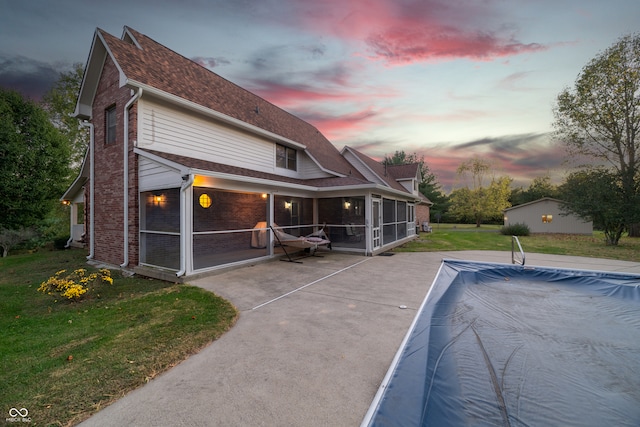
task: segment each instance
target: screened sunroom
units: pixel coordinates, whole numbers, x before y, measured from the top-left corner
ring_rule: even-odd
[[[333,195],[329,197],[307,197],[285,194],[286,189],[243,191],[203,186],[192,186],[185,189],[171,188],[140,192],[140,217],[139,247],[140,265],[176,271],[186,275],[195,274],[231,265],[280,255],[284,252],[272,234],[270,226],[276,227],[293,236],[306,236],[322,228],[332,243],[332,249],[364,254],[372,254],[381,249],[415,234],[415,208],[413,203],[364,192],[360,195]]]

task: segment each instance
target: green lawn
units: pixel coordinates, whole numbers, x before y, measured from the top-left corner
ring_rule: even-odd
[[[640,238],[623,237],[617,246],[606,246],[604,235],[600,232],[594,232],[592,236],[553,234],[538,234],[519,237],[520,242],[525,253],[540,253],[569,255],[633,261],[640,262]],[[473,225],[432,224],[433,233],[420,233],[419,238],[393,250],[403,252],[477,250],[488,250],[511,251],[511,236],[505,236],[499,233],[501,227],[496,225],[486,225],[479,228]]]
[[[228,330],[237,318],[237,310],[225,300],[199,288],[136,277],[124,278],[115,272],[113,285],[103,284],[90,300],[73,302],[37,292],[40,283],[61,269],[71,270],[86,267],[84,250],[68,250],[11,256],[0,260],[0,368],[2,372],[2,383],[0,387],[0,408],[6,416],[10,408],[28,408],[32,426],[73,425],[193,354]]]

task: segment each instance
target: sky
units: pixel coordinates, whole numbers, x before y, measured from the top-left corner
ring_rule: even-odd
[[[86,63],[96,27],[120,38],[125,24],[316,126],[340,151],[346,144],[380,161],[400,150],[423,158],[446,192],[462,184],[455,171],[462,163],[476,156],[491,163],[497,176],[506,175],[514,180],[513,186],[528,187],[533,178],[548,175],[558,184],[568,168],[562,143],[553,138],[553,109],[557,96],[564,88],[571,88],[585,65],[622,36],[638,32],[640,25],[640,1],[634,0],[303,0],[113,0],[106,2],[89,2],[82,0],[0,0],[0,87],[14,89],[38,101],[63,71],[68,72],[74,63]]]

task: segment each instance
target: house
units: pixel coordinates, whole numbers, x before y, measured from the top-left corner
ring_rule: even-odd
[[[507,226],[515,224],[526,224],[532,233],[552,233],[575,234],[593,234],[593,226],[591,221],[587,222],[576,216],[563,213],[561,208],[563,201],[552,198],[546,197],[538,200],[526,203],[509,208],[504,211],[504,225]]]
[[[98,28],[95,32],[74,114],[90,129],[90,146],[78,177],[62,198],[71,205],[72,244],[83,244],[89,247],[89,259],[151,275],[158,274],[175,279],[280,256],[282,249],[275,245],[270,225],[280,227],[287,233],[304,236],[324,227],[334,249],[373,256],[416,237],[416,206],[431,203],[419,194],[417,166],[385,167],[350,146],[339,151],[315,127],[132,29],[126,26],[120,39]]]

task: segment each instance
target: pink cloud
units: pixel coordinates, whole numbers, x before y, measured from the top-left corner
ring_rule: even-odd
[[[541,51],[548,48],[538,43],[525,43],[518,40],[512,33],[506,32],[499,8],[489,1],[476,4],[460,1],[422,0],[418,1],[374,0],[358,0],[347,2],[340,0],[330,0],[315,5],[299,0],[297,11],[299,15],[296,24],[323,34],[328,33],[348,41],[365,44],[367,50],[364,55],[374,59],[383,60],[392,65],[399,65],[418,62],[464,58],[473,60],[488,61],[520,54]]]
[[[293,84],[289,82],[282,83],[275,79],[252,80],[248,86],[255,93],[279,107],[287,110],[315,126],[330,140],[336,142],[354,136],[380,124],[382,112],[371,107],[381,99],[393,98],[399,96],[396,90],[379,86],[371,88],[364,87],[355,92],[348,86],[328,84],[323,86],[323,82],[332,81],[333,76],[315,76],[314,82],[319,83],[319,88],[309,84]]]
[[[465,58],[475,60],[490,61],[498,58],[511,56],[523,53],[545,50],[544,46],[535,43],[523,44],[514,40],[504,40],[493,34],[479,33],[470,33],[458,30],[432,29],[416,27],[412,28],[405,28],[391,29],[382,34],[371,36],[367,41],[368,45],[372,48],[375,58],[387,60],[390,64],[402,64],[432,60]]]
[[[400,94],[396,89],[382,86],[369,87],[361,82],[351,83],[351,72],[346,65],[342,64],[332,68],[326,68],[310,74],[302,72],[298,75],[287,74],[283,75],[275,74],[271,76],[265,76],[259,79],[249,79],[246,86],[253,92],[282,108],[289,109],[301,108],[311,105],[318,107],[319,103],[326,102],[332,106],[350,103],[361,105],[369,104],[373,101],[398,97]],[[296,83],[296,81],[303,81],[312,83]]]
[[[410,147],[399,145],[391,141],[377,140],[361,141],[351,145],[379,162],[386,156],[392,156],[395,150],[402,149],[408,153],[423,157],[431,172],[435,174],[444,192],[448,195],[453,190],[467,184],[458,177],[456,171],[461,164],[476,156],[489,162],[492,166],[496,177],[507,176],[513,179],[512,187],[528,187],[534,178],[549,175],[554,184],[560,184],[567,169],[565,164],[566,154],[561,143],[552,143],[548,133],[534,134],[506,135],[501,137],[487,138],[460,144],[437,144],[421,147]]]
[[[375,126],[381,113],[374,111],[371,107],[360,111],[345,114],[335,115],[323,114],[310,111],[299,111],[297,115],[315,126],[331,141],[335,142],[361,132],[370,127]]]
[[[306,104],[310,102],[329,101],[335,102],[352,98],[354,96],[346,91],[332,91],[318,89],[307,85],[289,85],[266,81],[255,81],[251,83],[258,85],[252,91],[274,104],[282,108],[294,108],[302,104]]]
[[[493,165],[496,176],[508,176],[514,180],[512,186],[519,186],[528,187],[533,178],[549,174],[556,184],[560,182],[566,169],[564,162],[566,155],[562,144],[549,144],[548,134],[525,134],[486,139],[453,146],[452,145],[425,148],[418,151],[417,155],[424,155],[425,160],[431,171],[435,173],[440,183],[447,192],[463,184],[458,177],[456,173],[457,168],[464,162],[475,156],[488,161]]]

